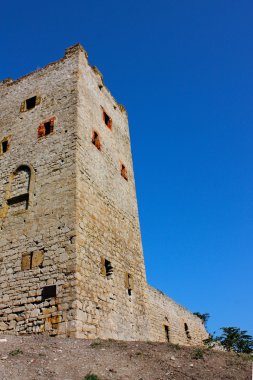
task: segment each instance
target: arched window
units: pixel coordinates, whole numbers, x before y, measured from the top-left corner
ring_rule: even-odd
[[[31,168],[26,165],[21,165],[14,171],[12,175],[10,180],[11,184],[10,191],[10,196],[7,201],[8,206],[10,207],[12,211],[20,211],[28,209],[29,203],[30,192],[31,182]]]

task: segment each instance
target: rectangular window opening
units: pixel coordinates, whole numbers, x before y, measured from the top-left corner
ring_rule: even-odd
[[[184,323],[184,327],[187,338],[188,339],[189,339],[190,341],[191,337],[187,323]]]
[[[43,301],[50,298],[55,298],[56,296],[56,285],[49,285],[51,286],[46,286],[42,288],[42,301]]]
[[[109,129],[112,129],[112,120],[110,116],[103,110],[103,118],[106,125]]]
[[[125,273],[125,286],[127,290],[127,291],[129,298],[132,294],[133,286],[133,278],[131,274],[129,273]]]
[[[52,132],[51,123],[49,120],[48,122],[46,122],[44,123],[45,131],[45,135],[47,135],[51,133]]]
[[[106,277],[110,278],[112,276],[113,272],[113,268],[111,262],[109,260],[105,259],[105,265]]]
[[[35,107],[36,105],[36,101],[37,97],[35,96],[33,97],[32,97],[26,100],[26,109],[29,110]]]
[[[8,150],[8,141],[6,140],[2,142],[2,153],[6,153]]]
[[[166,325],[164,325],[165,335],[168,342],[170,341],[169,334],[169,327]]]

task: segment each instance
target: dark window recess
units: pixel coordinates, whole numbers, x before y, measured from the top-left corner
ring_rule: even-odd
[[[126,273],[125,276],[125,286],[127,290],[129,296],[133,295],[132,294],[133,284],[133,278],[131,274],[130,273]]]
[[[101,148],[101,144],[99,136],[97,132],[95,131],[93,131],[92,140],[93,146],[94,144],[99,151]]]
[[[47,122],[44,124],[45,128],[45,135],[47,135],[51,133],[52,131],[53,133],[53,126],[51,126],[51,122],[49,122],[51,121]]]
[[[22,194],[11,198],[7,200],[7,204],[11,206],[12,205],[23,202],[26,202],[26,210],[28,207],[29,197],[29,193],[24,193],[26,194]]]
[[[37,98],[35,95],[34,97],[32,97],[26,100],[26,109],[29,110],[35,107],[36,106],[36,102]]]
[[[185,322],[184,324],[184,327],[187,338],[187,339],[191,339],[191,338],[188,326]]]
[[[121,175],[127,182],[128,180],[128,175],[127,170],[125,166],[126,165],[121,164]]]
[[[38,128],[38,138],[40,138],[46,136],[50,134],[54,131],[55,117],[54,117],[49,120],[45,122],[40,124]]]
[[[9,145],[7,140],[6,140],[2,142],[2,153],[6,153],[8,150],[8,145]]]
[[[164,325],[165,335],[168,342],[170,341],[169,334],[169,327],[166,325]]]
[[[109,260],[105,259],[105,267],[106,275],[107,277],[111,277],[113,273],[113,268],[111,262]]]
[[[53,298],[56,297],[56,285],[53,285],[49,286],[43,287],[42,292],[42,299],[43,301],[49,298]]]
[[[112,129],[112,120],[110,116],[104,111],[103,112],[103,118],[106,125],[109,129]]]

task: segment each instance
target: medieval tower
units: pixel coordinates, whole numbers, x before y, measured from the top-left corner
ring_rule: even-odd
[[[0,307],[0,331],[11,334],[40,333],[86,338],[167,341],[184,344],[200,344],[207,335],[200,319],[160,292],[147,285],[142,249],[127,116],[124,107],[118,104],[104,85],[100,72],[88,64],[87,55],[79,44],[66,50],[64,58],[15,81],[7,79],[0,82]]]

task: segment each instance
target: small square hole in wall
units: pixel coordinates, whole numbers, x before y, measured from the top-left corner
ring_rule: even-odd
[[[8,151],[9,145],[8,140],[6,140],[2,142],[2,153],[6,153]]]
[[[43,287],[42,292],[42,299],[43,301],[49,298],[55,298],[56,296],[56,285],[49,285],[51,286],[47,286]]]
[[[106,125],[109,129],[112,129],[112,120],[110,116],[103,110],[103,118]]]
[[[124,164],[121,163],[121,175],[127,182],[128,180],[128,175],[127,170]]]
[[[26,100],[26,109],[29,110],[35,107],[36,106],[36,102],[37,98],[35,95],[34,97],[32,97]]]

